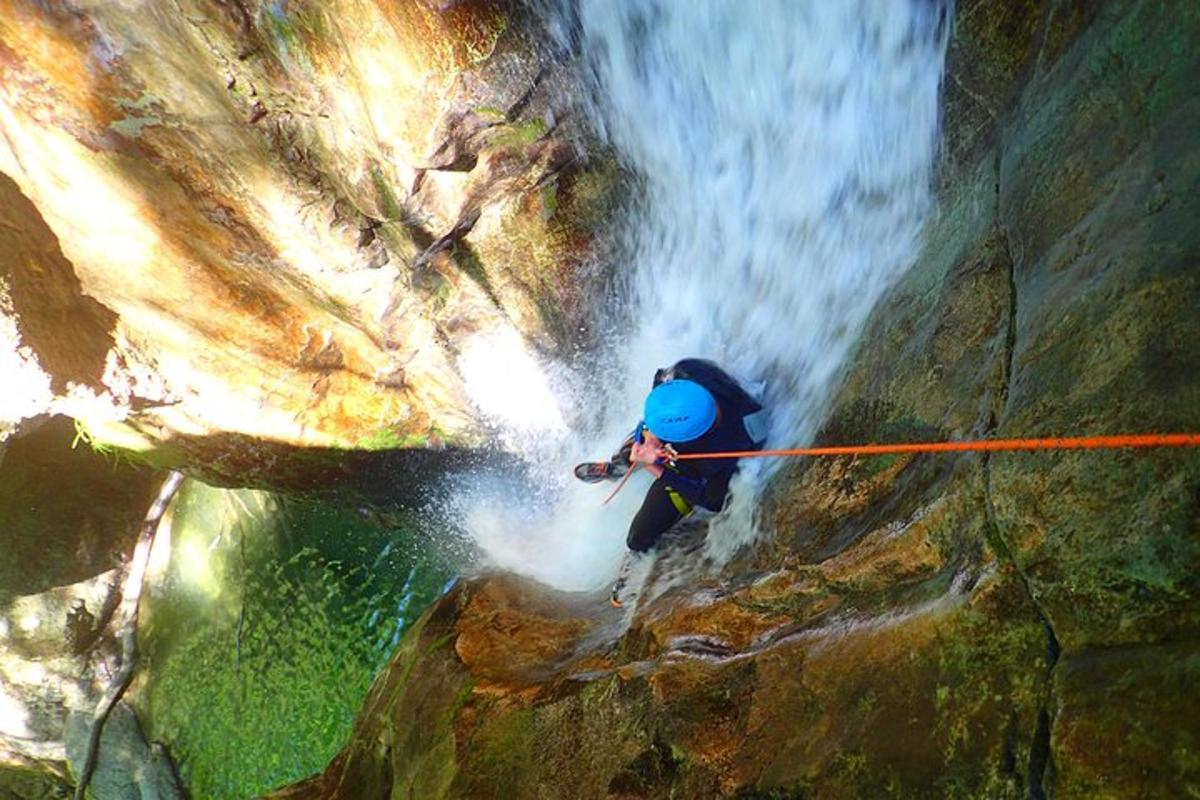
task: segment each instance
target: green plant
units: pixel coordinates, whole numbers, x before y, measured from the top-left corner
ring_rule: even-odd
[[[81,442],[86,445],[95,453],[103,457],[109,461],[114,470],[123,465],[131,467],[147,466],[151,464],[149,460],[123,448],[111,444],[98,437],[83,419],[73,418],[74,427],[76,432],[71,444],[71,450],[76,449]]]

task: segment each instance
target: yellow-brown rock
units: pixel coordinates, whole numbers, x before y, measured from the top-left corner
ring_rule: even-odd
[[[565,344],[589,284],[574,273],[596,245],[588,208],[609,202],[610,162],[590,156],[586,130],[567,118],[564,66],[545,58],[529,15],[494,2],[435,4],[366,1],[184,3],[2,3],[0,21],[0,269],[6,375],[14,374],[23,404],[3,407],[6,426],[48,409],[70,414],[97,440],[160,451],[169,460],[214,461],[205,437],[227,434],[226,443],[337,448],[468,445],[478,441],[480,426],[454,362],[458,347],[469,335],[509,326],[544,348]]]

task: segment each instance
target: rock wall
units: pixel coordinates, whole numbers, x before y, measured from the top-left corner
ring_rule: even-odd
[[[458,373],[457,353],[472,336],[514,328],[539,349],[570,348],[589,319],[584,299],[603,282],[598,232],[619,182],[614,160],[595,146],[578,111],[569,53],[555,52],[526,8],[509,2],[265,2],[242,0],[149,3],[57,2],[30,4],[18,0],[0,5],[0,359],[16,385],[0,407],[0,433],[45,410],[75,416],[96,441],[153,452],[162,463],[191,462],[228,481],[290,458],[287,446],[371,449],[476,444],[484,430]]]
[[[150,469],[101,455],[84,446],[71,448],[76,432],[70,420],[58,417],[27,426],[0,453],[0,668],[0,797],[18,800],[69,797],[82,759],[93,711],[118,664],[112,615],[119,600],[119,563],[130,551],[141,521],[162,480]],[[105,731],[93,797],[141,798],[138,787],[158,785],[156,797],[179,797],[165,789],[174,783],[168,757],[147,745],[132,711],[122,703],[114,712],[112,729]]]
[[[603,226],[622,182],[614,158],[594,141],[580,112],[572,54],[554,48],[524,4],[502,1],[432,2],[200,0],[0,2],[0,797],[57,797],[69,793],[83,723],[117,662],[109,619],[116,596],[113,568],[127,552],[158,478],[149,466],[181,465],[215,483],[349,491],[381,504],[413,500],[423,478],[471,462],[488,433],[460,375],[459,354],[478,337],[515,332],[535,350],[566,355],[588,334],[591,298],[606,282]],[[92,793],[102,797],[150,796],[163,774],[161,753],[147,748],[132,712],[118,709]]]
[[[373,689],[350,743],[324,773],[271,796],[283,798],[488,797],[1057,797],[1177,797],[1200,792],[1197,619],[1200,566],[1200,458],[1188,451],[876,457],[795,463],[776,477],[763,512],[775,538],[710,581],[644,602],[628,622],[605,610],[602,599],[551,595],[509,578],[486,577],[458,586],[413,630]],[[824,442],[1193,430],[1200,426],[1198,233],[1200,162],[1194,142],[1200,111],[1194,90],[1200,11],[1188,3],[963,0],[957,6],[946,88],[946,143],[936,209],[918,264],[876,310],[819,439]]]

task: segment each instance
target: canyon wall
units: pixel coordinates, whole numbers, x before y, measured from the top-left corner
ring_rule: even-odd
[[[462,352],[509,331],[538,351],[567,356],[588,334],[589,298],[604,285],[601,228],[617,199],[619,168],[588,132],[571,53],[554,48],[529,9],[508,2],[163,2],[15,2],[0,6],[0,306],[4,372],[12,386],[0,408],[0,435],[38,414],[59,413],[78,419],[85,440],[141,452],[152,464],[186,464],[213,479],[277,481],[300,448],[367,449],[474,447],[486,441],[487,425],[463,383]]]
[[[281,798],[490,797],[1169,797],[1200,791],[1197,622],[1200,563],[1200,458],[1186,450],[867,457],[794,462],[774,478],[763,514],[772,538],[708,581],[641,602],[628,622],[597,597],[557,595],[503,576],[483,577],[458,586],[414,629],[372,691],[350,742],[324,773],[272,795]],[[1196,75],[1200,13],[1186,2],[958,2],[945,87],[945,142],[934,213],[918,263],[875,311],[818,440],[827,443],[1195,430],[1200,423],[1198,177]]]

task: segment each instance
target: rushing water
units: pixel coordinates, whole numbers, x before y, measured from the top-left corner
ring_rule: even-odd
[[[605,455],[640,416],[639,408],[655,368],[689,355],[713,358],[762,394],[771,413],[770,446],[789,446],[812,437],[866,316],[883,293],[914,260],[930,196],[949,8],[936,0],[774,1],[581,0],[572,14],[559,14],[556,29],[563,42],[579,49],[595,95],[595,122],[641,179],[641,196],[621,231],[631,264],[625,286],[626,333],[598,356],[582,383],[587,403],[560,394],[566,413],[552,420],[596,418],[595,425],[562,434],[549,425],[531,448],[539,465],[536,498],[510,487],[475,488],[465,512],[476,539],[495,562],[564,588],[586,589],[609,581],[621,554],[626,527],[646,484],[635,480],[611,508],[599,509],[605,489],[569,485],[572,462]],[[730,506],[711,524],[707,553],[717,563],[758,534],[753,512],[771,463],[744,462]]]

